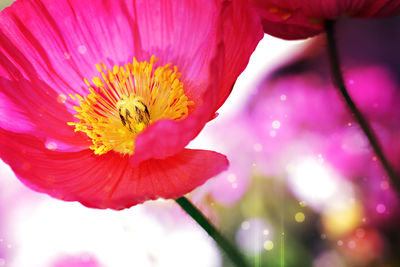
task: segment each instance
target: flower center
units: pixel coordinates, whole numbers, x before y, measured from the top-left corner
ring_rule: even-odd
[[[123,126],[127,127],[130,131],[138,133],[142,131],[150,122],[150,115],[147,107],[144,101],[141,97],[135,97],[133,94],[128,97],[123,96],[117,103],[116,106],[118,110]]]
[[[124,154],[133,155],[136,136],[144,130],[147,126],[156,121],[162,119],[182,120],[189,114],[189,106],[194,104],[185,94],[182,83],[179,79],[181,75],[177,70],[176,66],[172,69],[170,64],[152,69],[157,60],[153,55],[149,62],[139,62],[134,58],[133,63],[129,63],[122,67],[117,65],[113,67],[112,71],[107,69],[103,63],[96,65],[102,77],[92,78],[93,87],[85,78],[85,82],[89,88],[90,94],[84,97],[77,94],[69,97],[79,102],[79,106],[73,107],[78,113],[74,115],[80,122],[67,122],[75,127],[75,131],[80,131],[85,133],[91,138],[93,143],[90,147],[98,155],[104,154],[112,150]]]

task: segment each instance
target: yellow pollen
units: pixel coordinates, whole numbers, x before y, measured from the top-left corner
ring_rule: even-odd
[[[292,15],[292,13],[290,11],[275,7],[272,7],[268,9],[269,12],[276,15],[280,17],[284,20],[288,20]]]
[[[80,131],[85,133],[91,138],[93,143],[90,147],[97,155],[104,154],[112,150],[124,154],[132,155],[134,152],[136,136],[144,130],[147,126],[156,121],[162,119],[182,120],[189,114],[189,106],[194,104],[185,94],[182,83],[179,79],[181,75],[175,66],[171,69],[171,63],[154,69],[154,65],[157,61],[153,55],[149,61],[138,62],[134,57],[133,63],[129,63],[124,66],[115,65],[111,70],[107,69],[103,63],[97,64],[97,68],[101,75],[92,79],[93,86],[85,78],[85,82],[91,93],[84,97],[79,94],[69,96],[80,103],[73,108],[78,112],[74,115],[80,122],[67,122],[75,127],[75,131]]]

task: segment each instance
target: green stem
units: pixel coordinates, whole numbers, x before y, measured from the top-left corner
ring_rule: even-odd
[[[374,152],[381,163],[387,175],[391,182],[392,187],[400,194],[400,181],[398,178],[396,173],[385,156],[383,152],[382,148],[376,135],[374,131],[367,120],[360,111],[350,96],[346,88],[343,77],[340,67],[340,62],[336,45],[335,34],[335,21],[331,20],[325,20],[325,29],[327,36],[327,45],[332,75],[334,84],[340,92],[348,107],[355,118],[359,124],[364,133],[367,137],[372,148],[373,148]]]
[[[226,239],[221,234],[209,221],[202,213],[199,209],[198,209],[185,197],[181,197],[175,200],[186,213],[190,215],[214,240],[232,261],[237,267],[247,267],[249,266],[246,262],[243,257],[240,253],[237,248]]]

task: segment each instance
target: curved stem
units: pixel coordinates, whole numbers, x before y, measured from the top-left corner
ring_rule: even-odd
[[[348,107],[355,118],[359,124],[364,133],[367,137],[372,148],[373,148],[374,152],[381,163],[385,171],[391,182],[392,187],[400,194],[400,181],[398,178],[396,173],[385,156],[383,152],[382,148],[376,135],[374,131],[367,120],[360,111],[350,96],[347,90],[344,82],[342,73],[340,67],[340,62],[336,45],[335,34],[335,21],[331,20],[325,20],[325,29],[327,36],[327,47],[329,56],[330,66],[332,74],[333,81],[335,85],[340,92]]]
[[[203,229],[209,234],[232,261],[237,267],[247,267],[249,266],[246,262],[243,257],[234,245],[233,245],[225,238],[221,234],[209,221],[202,213],[199,209],[198,209],[185,197],[181,197],[175,200],[187,214],[188,213]]]

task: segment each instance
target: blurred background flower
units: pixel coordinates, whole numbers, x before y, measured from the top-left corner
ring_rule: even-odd
[[[212,148],[227,155],[231,163],[230,168],[190,194],[193,201],[243,251],[253,266],[311,266],[315,267],[400,266],[399,204],[386,177],[362,133],[331,84],[326,62],[323,37],[303,41],[289,42],[265,36],[257,48],[248,67],[238,80],[231,96],[221,109],[219,114],[189,146],[193,148]],[[0,266],[17,267],[49,267],[202,266],[232,266],[209,237],[171,201],[155,201],[119,212],[88,209],[76,203],[66,203],[32,192],[21,185],[8,166],[2,163],[0,169]],[[378,134],[389,159],[396,169],[400,171],[400,111],[397,106],[400,101],[400,56],[398,52],[400,37],[397,33],[400,23],[400,16],[378,20],[342,20],[338,26],[338,37],[346,81],[351,94]]]

